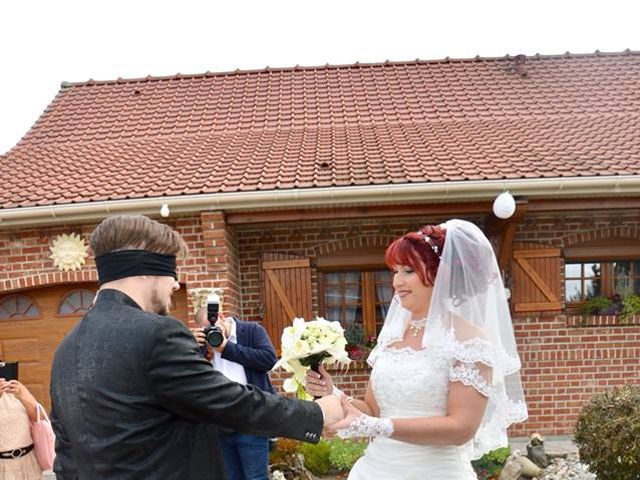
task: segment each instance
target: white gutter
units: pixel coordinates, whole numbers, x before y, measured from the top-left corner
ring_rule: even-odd
[[[163,203],[167,203],[172,214],[213,210],[254,210],[326,206],[419,202],[433,202],[440,203],[476,200],[492,200],[498,194],[507,190],[514,195],[540,198],[617,197],[640,195],[640,174],[626,176],[586,177],[470,181],[398,184],[346,187],[258,191],[158,197],[140,199],[120,200],[6,209],[0,209],[0,228],[8,226],[64,223],[100,219],[113,214],[133,214],[158,215]]]

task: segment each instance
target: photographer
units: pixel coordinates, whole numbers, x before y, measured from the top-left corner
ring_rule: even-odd
[[[264,391],[273,393],[274,389],[271,384],[268,373],[276,362],[275,350],[264,328],[256,322],[243,321],[217,314],[217,303],[208,303],[208,321],[219,329],[208,327],[192,330],[197,341],[203,347],[209,345],[213,352],[212,362],[215,368],[228,378],[239,383],[253,385]],[[225,467],[230,480],[268,480],[268,470],[269,437],[250,435],[232,431],[224,431],[219,434],[220,445]]]

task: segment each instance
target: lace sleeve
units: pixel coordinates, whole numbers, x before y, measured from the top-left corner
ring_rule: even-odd
[[[490,397],[490,376],[491,368],[483,365],[482,368],[486,372],[481,373],[480,369],[477,364],[457,362],[450,368],[449,375],[450,382],[460,382],[467,386],[471,386],[485,397]]]

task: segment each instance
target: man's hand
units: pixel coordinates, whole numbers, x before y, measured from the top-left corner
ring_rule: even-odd
[[[329,395],[316,400],[315,400],[320,406],[324,415],[324,427],[328,428],[344,419],[347,414],[347,401],[342,401],[337,397],[333,395]]]
[[[234,319],[231,317],[227,317],[220,313],[215,325],[219,327],[223,335],[223,342],[217,347],[213,349],[219,353],[223,352],[228,342],[228,339],[231,334]]]
[[[190,330],[199,346],[201,346],[205,345],[206,339],[203,329],[204,328],[197,327],[199,328],[191,328]]]
[[[346,413],[345,417],[334,423],[327,426],[327,429],[334,432],[340,429],[344,429],[348,427],[360,417],[365,414],[361,411],[352,404],[350,402],[346,397],[342,397],[341,401]]]

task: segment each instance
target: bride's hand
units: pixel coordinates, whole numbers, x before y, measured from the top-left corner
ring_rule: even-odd
[[[335,431],[347,428],[352,424],[360,417],[365,414],[354,406],[346,397],[342,397],[341,400],[344,409],[346,413],[346,415],[343,419],[328,426],[328,429],[335,432]]]
[[[331,375],[327,373],[327,372],[321,363],[319,366],[319,373],[309,369],[305,377],[306,385],[306,390],[311,394],[320,397],[333,394],[333,383]]]
[[[394,426],[393,421],[389,418],[381,418],[367,415],[359,410],[351,404],[345,406],[348,411],[347,416],[342,420],[330,426],[340,438],[347,438],[362,437],[366,438],[381,437],[390,437],[394,431]],[[348,402],[347,399],[342,401]]]

